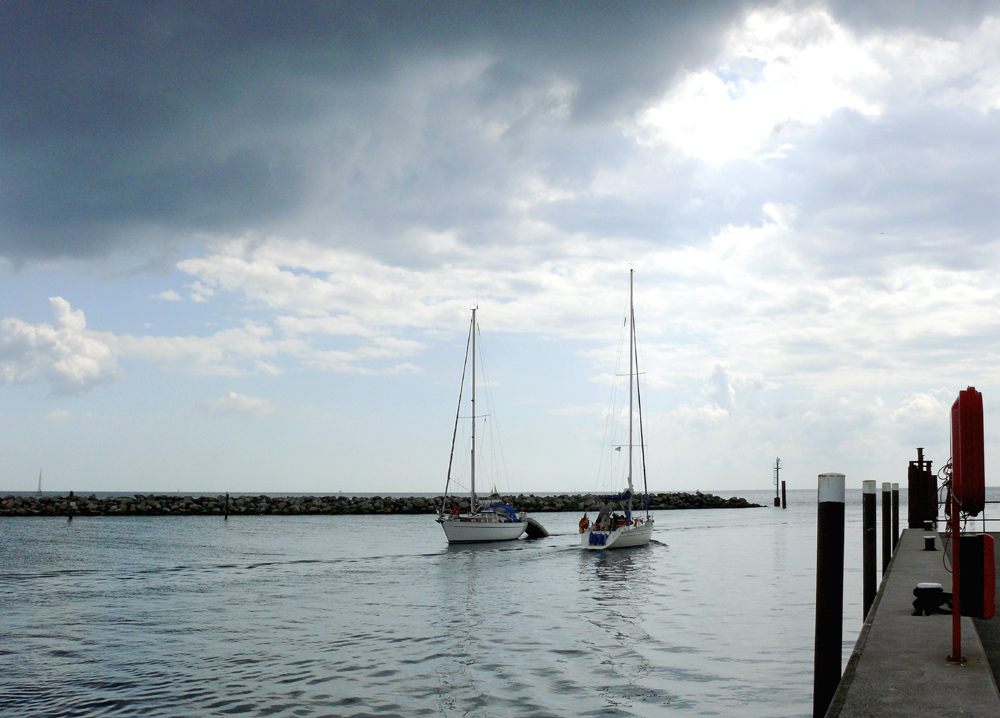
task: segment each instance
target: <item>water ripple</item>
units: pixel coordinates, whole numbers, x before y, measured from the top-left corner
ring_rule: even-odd
[[[708,528],[698,525],[699,512],[684,512],[693,525],[664,528],[662,536],[643,549],[603,552],[580,551],[571,523],[547,540],[496,547],[445,547],[438,527],[424,517],[260,517],[254,521],[137,521],[126,518],[73,522],[77,543],[67,545],[67,526],[41,520],[0,522],[0,611],[0,668],[6,680],[0,710],[3,716],[439,716],[659,716],[667,713],[757,716],[808,716],[811,706],[811,604],[812,581],[806,520],[771,526],[772,513],[738,514],[732,526],[716,515]],[[781,555],[781,563],[760,561],[765,552]],[[762,524],[773,546],[759,546]]]

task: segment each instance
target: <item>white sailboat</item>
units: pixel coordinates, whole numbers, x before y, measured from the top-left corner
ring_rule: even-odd
[[[628,433],[627,444],[614,447],[616,452],[626,451],[627,468],[626,479],[627,487],[623,492],[599,497],[606,501],[593,525],[581,522],[581,547],[591,550],[601,550],[641,546],[648,544],[652,535],[654,521],[648,511],[648,490],[645,468],[645,445],[643,440],[641,402],[639,387],[638,355],[635,330],[633,291],[633,280],[634,270],[630,269],[628,315],[626,327],[629,335],[629,366]],[[642,478],[642,492],[644,516],[633,516],[635,492],[633,481],[634,457],[633,416],[637,417]]]
[[[457,500],[450,495],[455,454],[455,445],[462,406],[462,396],[465,379],[464,367],[447,476],[444,501],[436,520],[441,524],[449,543],[472,543],[516,540],[526,531],[528,520],[525,514],[495,499],[480,500],[476,492],[476,418],[483,418],[476,415],[476,339],[478,331],[476,320],[477,308],[473,308],[469,337],[467,344],[465,368],[469,366],[469,349],[471,345],[472,380],[471,385],[471,431],[469,504],[467,510],[462,510]]]

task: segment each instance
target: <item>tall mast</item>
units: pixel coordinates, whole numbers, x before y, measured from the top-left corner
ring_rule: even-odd
[[[633,451],[633,421],[632,417],[633,407],[633,388],[634,328],[634,309],[632,293],[633,291],[633,279],[634,269],[630,269],[629,297],[630,301],[629,348],[630,365],[629,380],[629,443],[628,466],[628,487],[630,495],[629,502],[629,508],[631,511],[631,495],[633,487],[632,479]]]
[[[447,500],[451,477],[458,428],[461,410],[461,402],[463,397],[466,372],[468,368],[469,350],[472,339],[472,333],[471,328],[467,339],[467,343],[465,355],[463,359],[463,367],[458,402],[456,410],[456,415],[449,458],[446,482],[445,494],[442,498],[442,513],[446,508]]]
[[[471,404],[472,412],[471,455],[471,494],[470,513],[474,513],[476,505],[475,474],[475,438],[476,416],[475,406],[476,374],[476,312],[477,308],[473,307],[472,312],[472,382]]]

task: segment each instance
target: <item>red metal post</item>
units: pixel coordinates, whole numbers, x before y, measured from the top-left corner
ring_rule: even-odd
[[[962,656],[961,641],[960,574],[960,519],[959,515],[960,507],[954,488],[951,493],[951,509],[949,518],[951,531],[953,580],[952,579],[953,596],[952,603],[953,627],[952,652],[948,657],[948,661],[962,662],[966,659]]]

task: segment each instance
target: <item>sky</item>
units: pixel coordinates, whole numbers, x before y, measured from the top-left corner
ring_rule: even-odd
[[[936,469],[949,461],[949,411],[960,390],[974,385],[984,396],[987,485],[1000,482],[1000,2],[712,2],[259,2],[0,3],[0,436],[0,491],[47,491],[440,493],[445,484],[471,309],[476,306],[506,470],[499,489],[528,493],[594,490],[631,269],[643,386],[642,405],[650,491],[770,490],[778,457],[789,489],[814,489],[818,473],[842,472],[850,489],[866,480],[904,482],[919,445]]]

